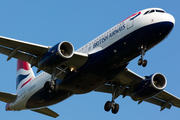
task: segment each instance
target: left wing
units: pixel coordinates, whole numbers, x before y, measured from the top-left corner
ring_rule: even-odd
[[[115,85],[119,85],[119,87],[115,94],[115,98],[116,98],[120,95],[124,95],[122,96],[124,97],[128,95],[130,96],[131,92],[135,89],[133,88],[138,85],[141,81],[145,79],[145,78],[138,75],[130,70],[126,68],[123,72],[118,75],[113,81],[112,79],[113,84]],[[164,90],[163,91],[156,95],[148,99],[143,100],[145,101],[154,104],[160,106],[162,110],[166,108],[170,109],[172,105],[180,108],[180,98],[177,97]],[[99,92],[112,93],[112,89],[110,85],[108,84],[104,85],[103,85],[95,90],[95,91]],[[138,101],[140,102],[137,104],[139,104],[144,101]],[[115,90],[115,86],[114,87]]]
[[[45,54],[51,47],[49,46],[45,46],[28,42],[26,42],[9,38],[4,37],[0,36],[0,53],[1,53],[8,56],[7,60],[10,60],[13,56],[13,58],[20,59],[20,60],[29,62],[32,66],[36,66],[38,69],[38,63],[44,53]],[[65,75],[65,68],[70,67],[68,68],[73,68],[77,69],[86,63],[87,59],[88,59],[88,55],[84,53],[82,53],[74,52],[74,54],[70,60],[69,60],[65,63],[63,67],[60,66],[56,67],[55,74],[57,78],[62,79]],[[53,70],[52,68],[47,68],[49,69],[41,69],[50,74],[52,74]],[[61,75],[59,74],[62,73]]]

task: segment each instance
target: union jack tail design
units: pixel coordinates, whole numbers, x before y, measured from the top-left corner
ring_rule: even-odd
[[[30,68],[30,64],[27,62],[19,60],[17,60],[17,71],[16,86],[16,92],[17,92],[27,84],[34,78],[35,78],[34,73],[31,67]]]

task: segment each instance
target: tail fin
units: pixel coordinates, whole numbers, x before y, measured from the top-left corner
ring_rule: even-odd
[[[29,63],[24,61],[18,60],[17,61],[17,72],[16,87],[16,92],[17,92],[24,86],[34,78],[35,78],[32,68],[31,68]]]

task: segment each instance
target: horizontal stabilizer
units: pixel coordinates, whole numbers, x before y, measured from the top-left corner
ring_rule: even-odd
[[[59,116],[60,115],[55,112],[46,107],[47,108],[43,108],[32,110],[32,111],[40,113],[48,116],[53,117],[55,118]]]
[[[0,101],[2,101],[8,103],[9,103],[15,100],[17,96],[17,95],[9,93],[1,92],[0,93]]]

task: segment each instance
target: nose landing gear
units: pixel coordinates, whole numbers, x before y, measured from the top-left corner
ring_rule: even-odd
[[[141,57],[138,61],[138,65],[140,66],[143,65],[141,66],[146,67],[147,63],[147,60],[144,60],[143,58],[147,49],[146,46],[141,45],[139,48],[141,52],[140,51]]]

